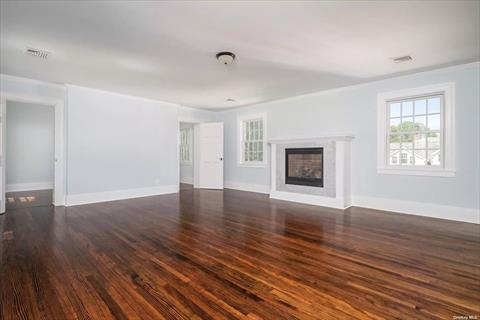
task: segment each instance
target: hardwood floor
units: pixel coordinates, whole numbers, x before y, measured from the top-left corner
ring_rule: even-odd
[[[38,206],[51,206],[53,201],[53,190],[35,190],[29,191],[11,192],[7,192],[6,195],[7,202],[6,203],[6,210],[11,209],[24,208]]]
[[[454,222],[355,208],[343,211],[271,200],[265,195],[231,190],[219,191],[185,189],[176,194],[64,208],[50,206],[15,209],[0,217],[1,289],[0,319],[319,319],[449,319],[462,315],[480,315],[480,230],[478,225]]]

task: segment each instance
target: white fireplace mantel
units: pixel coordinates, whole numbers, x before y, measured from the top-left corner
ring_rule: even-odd
[[[319,142],[324,141],[350,141],[354,139],[354,136],[350,134],[346,134],[342,135],[330,135],[320,136],[309,138],[305,138],[283,139],[277,139],[269,140],[268,143],[271,144],[276,144],[297,143]]]
[[[306,138],[282,139],[268,140],[268,142],[271,146],[271,183],[270,198],[297,202],[341,209],[345,209],[351,206],[350,177],[350,145],[354,136],[350,134],[337,134]],[[282,165],[277,163],[277,154],[279,157],[279,161],[283,161],[285,155],[280,153],[284,152],[285,147],[294,147],[298,146],[305,147],[315,147],[323,144],[330,145],[334,143],[334,152],[330,156],[330,160],[334,159],[335,185],[335,189],[329,189],[335,191],[335,196],[311,194],[310,190],[294,190],[292,193],[291,190],[285,191],[285,186],[282,175],[278,179],[277,170],[282,171]],[[281,190],[278,189],[280,184]]]

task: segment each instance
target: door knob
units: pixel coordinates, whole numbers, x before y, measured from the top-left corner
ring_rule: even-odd
[[[223,161],[223,157],[219,157],[221,158],[218,160]]]

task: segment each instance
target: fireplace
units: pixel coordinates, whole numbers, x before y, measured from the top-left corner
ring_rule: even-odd
[[[288,184],[301,185],[319,187],[323,187],[323,148],[287,148],[285,151],[285,183]]]

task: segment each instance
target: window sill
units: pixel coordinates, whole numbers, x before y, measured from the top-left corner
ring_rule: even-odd
[[[265,168],[267,167],[267,163],[263,163],[263,162],[261,163],[237,163],[237,166],[240,167],[257,168]]]
[[[430,169],[408,168],[378,168],[377,171],[378,174],[384,174],[405,175],[426,176],[449,177],[455,177],[455,171],[448,169]]]
[[[191,161],[180,161],[180,165],[189,166],[193,165],[193,162]]]

